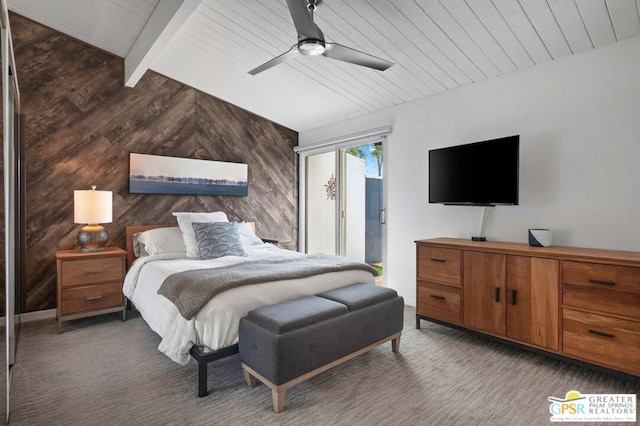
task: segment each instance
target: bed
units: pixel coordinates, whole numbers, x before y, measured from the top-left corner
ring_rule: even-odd
[[[302,258],[308,255],[278,248],[257,238],[253,232],[254,226],[243,225],[242,246],[247,256],[227,256],[204,260],[187,256],[180,248],[169,247],[163,251],[148,250],[152,253],[139,256],[137,238],[152,233],[165,233],[164,243],[181,235],[175,225],[126,226],[127,257],[129,265],[123,288],[124,295],[135,307],[152,330],[162,338],[158,349],[178,364],[186,364],[191,356],[198,364],[198,396],[208,395],[207,380],[207,363],[238,353],[238,326],[240,319],[253,309],[362,282],[374,282],[374,273],[363,269],[324,273],[303,278],[281,280],[245,285],[229,289],[217,295],[207,302],[201,310],[190,319],[185,319],[176,305],[157,292],[167,277],[178,272],[202,270],[209,274],[215,274],[217,269],[223,271],[234,265],[250,265],[253,261],[265,262],[286,258]]]

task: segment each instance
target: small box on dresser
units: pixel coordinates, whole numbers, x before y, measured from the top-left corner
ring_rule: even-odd
[[[84,252],[80,250],[56,250],[57,274],[57,308],[58,330],[61,331],[63,321],[103,314],[122,311],[124,316],[125,305],[122,290],[125,272],[126,251],[116,247],[105,247],[102,251]]]

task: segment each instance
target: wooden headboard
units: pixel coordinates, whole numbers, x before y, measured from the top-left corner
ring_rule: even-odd
[[[143,232],[152,229],[168,227],[178,227],[174,224],[154,224],[150,225],[133,225],[125,227],[126,242],[127,260],[127,269],[136,259],[133,248],[133,235],[136,233]],[[249,222],[255,234],[256,226],[255,222]]]

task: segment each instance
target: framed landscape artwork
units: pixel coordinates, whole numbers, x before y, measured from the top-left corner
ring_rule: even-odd
[[[217,195],[246,196],[248,192],[248,164],[163,156],[134,153],[130,153],[129,193],[201,195]]]

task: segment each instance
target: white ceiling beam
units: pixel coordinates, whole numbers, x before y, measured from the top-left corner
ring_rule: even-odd
[[[154,60],[164,47],[176,34],[202,1],[203,0],[160,0],[157,6],[127,55],[125,59],[125,86],[134,87],[144,74],[152,65]]]

